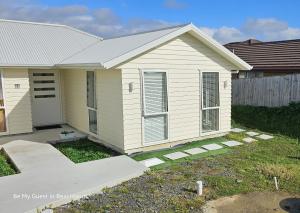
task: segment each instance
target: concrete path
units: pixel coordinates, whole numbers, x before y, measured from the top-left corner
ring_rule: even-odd
[[[16,140],[2,146],[14,162],[18,167],[21,173],[15,175],[0,177],[0,212],[8,212],[12,213],[27,212],[37,212],[37,209],[41,209],[47,206],[55,207],[80,198],[84,196],[96,193],[100,193],[104,187],[110,187],[121,183],[122,182],[141,175],[148,169],[145,166],[124,155],[85,163],[75,164],[49,144],[37,143],[28,141]]]

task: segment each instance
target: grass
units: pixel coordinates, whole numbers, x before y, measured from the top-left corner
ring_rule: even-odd
[[[9,161],[9,160],[3,151],[4,150],[0,150],[0,177],[3,176],[12,175],[17,173],[17,171],[14,167]]]
[[[266,107],[244,106],[232,106],[232,118],[238,123],[247,127],[260,129],[260,130],[276,134],[280,134],[296,138],[300,138],[300,103],[292,103],[288,106],[270,108]]]
[[[259,140],[250,144],[245,144],[241,146],[232,148],[226,148],[227,151],[221,154],[217,152],[213,155],[206,156],[201,154],[188,158],[171,162],[161,156],[165,154],[210,143],[219,143],[227,139],[240,140],[247,135],[244,133],[231,133],[225,137],[194,142],[180,147],[141,154],[134,157],[135,159],[140,160],[152,157],[158,157],[167,161],[164,167],[157,167],[149,172],[138,178],[133,179],[118,186],[108,189],[102,194],[92,196],[88,199],[73,203],[68,206],[58,209],[54,212],[87,212],[96,210],[102,212],[108,211],[113,212],[138,212],[151,210],[153,212],[189,212],[199,209],[206,201],[224,196],[229,196],[244,193],[262,191],[275,191],[274,176],[279,179],[279,190],[300,195],[300,146],[297,141],[297,139],[278,134],[273,139],[267,140]],[[204,180],[204,196],[198,197],[195,191],[195,182],[198,180]],[[244,128],[242,125],[235,123],[236,126]],[[255,131],[262,132],[256,129]]]
[[[82,140],[68,142],[58,143],[53,146],[56,148],[60,151],[71,160],[76,163],[80,163],[90,161],[107,158],[110,157],[118,155],[118,153],[104,146],[86,139],[80,139]]]
[[[155,170],[160,169],[162,169],[167,167],[176,165],[179,163],[192,161],[196,159],[227,153],[227,152],[231,150],[220,143],[223,142],[227,140],[224,136],[219,138],[208,139],[204,140],[191,142],[183,145],[178,146],[157,151],[146,152],[144,153],[138,154],[132,157],[134,159],[138,161],[156,157],[164,161],[166,162],[164,163],[150,168]],[[171,160],[163,156],[164,155],[172,153],[179,151],[185,151],[183,150],[199,147],[203,145],[210,144],[211,144],[214,143],[222,145],[225,148],[218,150],[216,150],[189,156],[181,159],[175,160]]]

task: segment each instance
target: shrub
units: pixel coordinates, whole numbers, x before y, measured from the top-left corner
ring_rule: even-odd
[[[288,106],[268,108],[270,107],[243,106],[232,106],[232,118],[235,122],[250,128],[260,129],[260,130],[278,134],[280,134],[296,138],[300,138],[300,103],[292,103]]]

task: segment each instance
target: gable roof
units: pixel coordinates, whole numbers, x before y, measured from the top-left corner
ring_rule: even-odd
[[[73,54],[85,48],[102,40],[102,38],[92,35],[65,25],[44,24],[40,23],[26,22],[6,20],[0,20],[0,66],[53,66]]]
[[[59,65],[64,66],[72,65],[83,66],[101,66],[108,69],[116,66],[138,55],[162,44],[185,33],[189,33],[224,57],[229,61],[236,65],[239,69],[250,70],[252,67],[220,44],[200,31],[199,29],[192,24],[185,24],[187,25],[182,25],[158,30],[141,33],[104,40],[62,61]]]
[[[224,46],[232,51],[241,58],[253,66],[253,70],[270,70],[274,71],[282,69],[286,70],[291,69],[300,69],[300,38],[295,40],[276,41],[270,42],[264,42],[258,41],[252,42],[255,40],[249,40],[242,42],[229,43]]]
[[[113,38],[104,40],[101,38],[64,25],[58,25],[16,21],[0,20],[0,66],[40,66],[77,67],[82,67],[91,66],[101,68],[111,68],[127,61],[134,57],[160,45],[185,33],[189,33],[232,63],[236,65],[239,69],[247,70],[251,69],[251,66],[211,38],[206,35],[192,24],[181,25],[162,29]]]

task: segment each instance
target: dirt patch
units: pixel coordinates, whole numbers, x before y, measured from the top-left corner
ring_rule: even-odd
[[[233,213],[231,212],[240,213],[262,213],[260,212],[269,213],[280,212],[300,213],[300,195],[293,195],[288,193],[282,192],[255,192],[251,193],[226,197],[211,201],[206,204],[203,208],[203,213]]]

